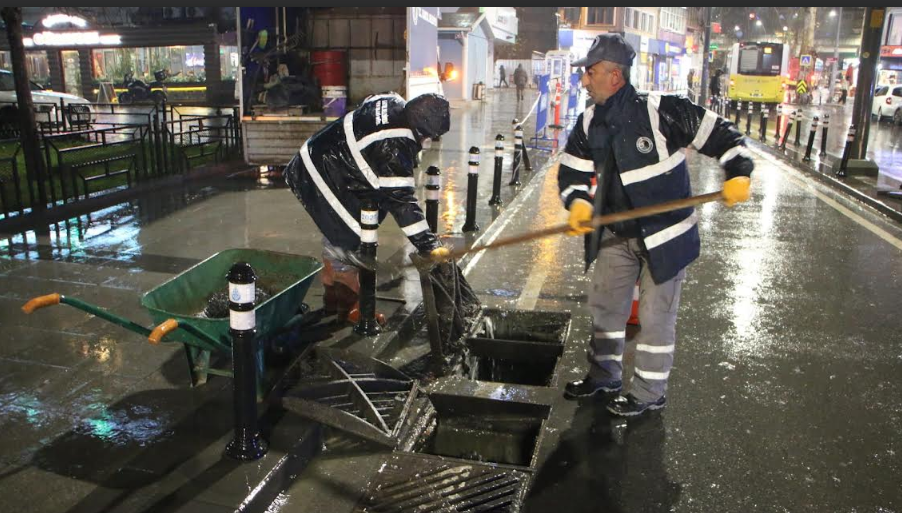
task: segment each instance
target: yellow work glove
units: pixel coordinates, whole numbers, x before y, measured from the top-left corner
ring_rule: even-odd
[[[568,223],[572,229],[566,233],[569,235],[582,235],[593,232],[594,228],[584,224],[591,220],[593,216],[594,208],[589,202],[581,199],[576,199],[571,205]]]
[[[744,202],[748,200],[750,196],[750,177],[741,176],[725,181],[723,188],[723,199],[726,206],[731,207],[738,203]]]
[[[439,247],[430,251],[429,255],[431,260],[435,262],[443,262],[449,259],[450,252],[449,248],[445,247]]]

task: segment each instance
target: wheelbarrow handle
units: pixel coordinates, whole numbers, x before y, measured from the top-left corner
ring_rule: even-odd
[[[179,328],[178,320],[170,318],[157,326],[152,330],[148,337],[149,342],[155,345],[160,343],[167,334]]]
[[[22,311],[26,314],[30,314],[39,309],[59,304],[63,298],[62,294],[55,293],[37,297],[30,300],[24,305],[22,307]]]

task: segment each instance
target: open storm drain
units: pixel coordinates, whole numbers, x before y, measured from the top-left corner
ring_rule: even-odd
[[[563,352],[563,347],[569,332],[571,318],[569,313],[561,312],[526,311],[485,309],[472,335],[464,340],[468,350],[468,378],[477,380],[540,386],[553,386],[556,365]]]
[[[367,492],[355,509],[355,513],[374,512],[520,512],[530,474],[518,470],[478,464],[456,462],[428,456],[396,453],[390,457],[370,484]]]
[[[546,405],[436,393],[417,398],[411,411],[410,420],[403,429],[398,451],[421,453],[473,461],[524,467],[533,467],[543,431],[543,425],[551,409]]]

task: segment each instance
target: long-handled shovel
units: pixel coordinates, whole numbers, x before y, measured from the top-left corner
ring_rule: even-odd
[[[584,226],[596,228],[601,226],[650,216],[699,205],[714,201],[723,200],[723,190],[715,192],[638,208],[627,211],[597,216],[586,222]],[[454,260],[471,253],[508,246],[563,233],[569,232],[572,228],[567,224],[563,224],[494,241],[490,243],[477,245],[467,248],[452,251],[445,259]]]

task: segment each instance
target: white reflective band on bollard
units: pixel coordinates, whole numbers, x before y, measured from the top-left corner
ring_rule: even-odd
[[[230,328],[235,330],[246,331],[255,329],[255,311],[253,310],[243,312],[230,310]]]
[[[377,243],[377,230],[362,229],[361,232],[360,239],[362,243]]]

